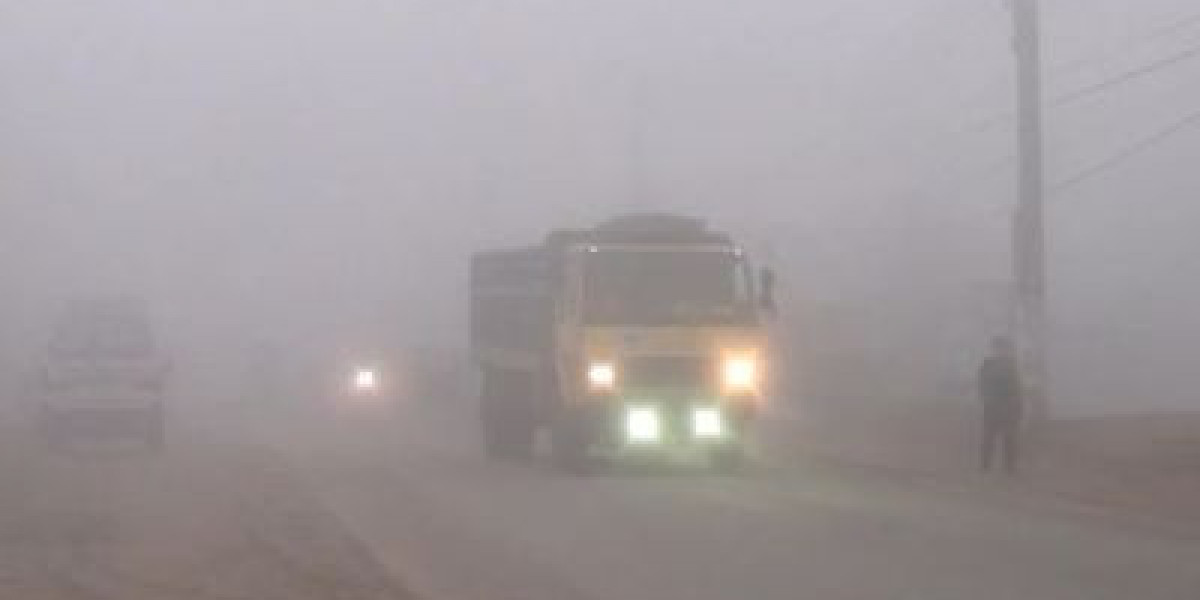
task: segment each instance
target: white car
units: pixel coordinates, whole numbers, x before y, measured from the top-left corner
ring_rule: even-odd
[[[165,402],[169,364],[159,351],[145,314],[125,303],[96,302],[73,304],[58,323],[48,347],[42,371],[42,389],[39,406],[40,426],[49,443],[56,446],[78,434],[115,432],[138,435],[152,448],[161,448],[165,442]]]

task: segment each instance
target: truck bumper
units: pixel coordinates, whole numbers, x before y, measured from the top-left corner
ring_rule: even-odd
[[[614,403],[603,417],[604,438],[611,449],[621,454],[662,454],[685,453],[742,444],[753,413],[740,405],[715,401],[691,402],[654,402],[627,400]]]
[[[163,407],[162,403],[138,402],[102,406],[71,404],[44,404],[42,411],[42,418],[48,426],[51,422],[59,430],[85,434],[119,434],[143,431],[160,423],[162,419]]]

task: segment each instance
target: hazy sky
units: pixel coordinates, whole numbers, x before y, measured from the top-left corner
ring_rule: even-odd
[[[383,320],[420,342],[456,343],[461,335],[463,265],[470,250],[502,243],[532,243],[552,226],[581,225],[631,207],[698,213],[743,234],[751,250],[777,264],[797,305],[835,311],[850,307],[959,302],[962,290],[989,289],[1003,280],[1013,163],[1008,15],[1001,0],[753,0],[338,0],[0,0],[0,246],[11,315],[76,289],[139,289],[184,321],[245,333],[369,330]],[[1068,345],[1097,335],[1114,361],[1138,354],[1125,346],[1171,348],[1157,364],[1200,350],[1200,245],[1193,234],[1200,217],[1194,159],[1200,148],[1200,125],[1055,196],[1050,213],[1055,313]],[[1200,45],[1199,9],[1192,0],[1045,0],[1047,96],[1052,98]],[[1200,104],[1200,58],[1049,112],[1050,179],[1065,180],[1180,119]],[[1086,373],[1092,359],[1071,352],[1064,360]]]

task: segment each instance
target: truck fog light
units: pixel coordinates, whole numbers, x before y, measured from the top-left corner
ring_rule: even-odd
[[[647,407],[631,407],[626,410],[625,417],[625,432],[628,441],[635,443],[650,443],[657,442],[661,435],[661,425],[659,415],[655,409]]]
[[[710,438],[721,437],[725,432],[725,426],[723,414],[720,409],[714,408],[695,408],[692,413],[692,430],[695,437],[700,438]]]

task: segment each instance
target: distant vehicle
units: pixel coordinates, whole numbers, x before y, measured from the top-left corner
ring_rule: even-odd
[[[349,394],[354,397],[365,398],[377,398],[383,394],[383,388],[382,373],[378,366],[371,364],[358,364],[352,368],[347,386]]]
[[[742,249],[725,234],[709,230],[701,220],[672,215],[646,214],[616,218],[593,229],[552,232],[540,246],[482,252],[473,255],[470,278],[470,328],[472,356],[481,370],[481,417],[485,447],[492,456],[513,458],[531,455],[539,428],[548,429],[555,461],[570,471],[583,471],[604,459],[628,454],[693,451],[705,454],[717,468],[734,468],[742,463],[748,427],[761,407],[766,356],[760,299],[755,295],[753,272]]]
[[[374,344],[353,344],[354,350],[340,349],[328,357],[325,386],[328,396],[336,405],[344,407],[387,406],[395,406],[397,391],[396,370],[392,355]]]
[[[169,364],[158,347],[145,308],[141,303],[127,299],[90,299],[76,301],[69,305],[57,323],[48,346],[43,367],[43,388],[39,401],[39,418],[43,433],[51,445],[58,446],[75,434],[115,430],[139,436],[152,448],[159,449],[165,445],[165,404]]]

